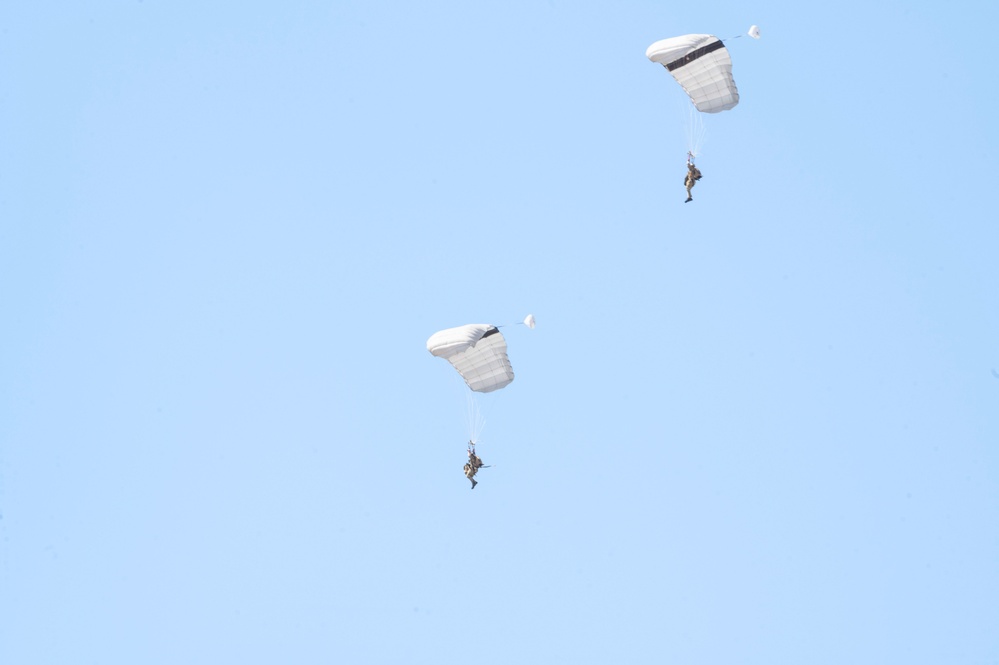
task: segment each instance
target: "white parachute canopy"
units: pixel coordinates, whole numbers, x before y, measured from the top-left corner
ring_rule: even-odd
[[[454,366],[472,391],[486,393],[501,389],[513,381],[514,373],[507,355],[507,348],[505,340],[497,327],[489,324],[470,324],[440,331],[432,335],[427,342],[427,349],[432,355],[446,359]]]
[[[715,113],[731,109],[738,104],[739,96],[732,74],[732,62],[728,51],[721,40],[710,34],[690,34],[658,41],[649,46],[646,55],[650,60],[663,65],[684,89],[698,111],[705,113]]]

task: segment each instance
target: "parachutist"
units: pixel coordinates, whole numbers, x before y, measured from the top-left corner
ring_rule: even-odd
[[[426,342],[427,349],[432,355],[445,359],[456,369],[472,393],[489,393],[503,388],[513,381],[514,375],[507,353],[506,341],[497,326],[489,324],[469,324],[436,332]],[[477,483],[474,477],[479,469],[486,467],[475,453],[474,429],[468,444],[468,461],[463,467],[465,476],[470,480],[473,490]],[[480,404],[469,397],[469,416],[481,424]],[[536,326],[534,315],[528,315],[522,323],[530,329]]]
[[[472,483],[472,489],[474,489],[477,484],[477,482],[474,478],[480,468],[484,468],[481,458],[476,455],[473,447],[470,445],[468,452],[468,461],[463,468],[465,475]]]
[[[732,75],[732,61],[724,42],[715,36],[707,34],[688,34],[657,41],[648,47],[645,56],[653,62],[661,64],[685,91],[699,114],[713,114],[734,108],[739,102],[739,93]],[[703,133],[700,117],[691,113],[687,126],[690,150],[688,154],[688,173],[684,182],[687,192],[686,202],[692,201],[691,189],[701,175],[693,163],[694,153]],[[754,25],[750,27],[748,34],[755,39],[760,37],[759,27]]]
[[[687,192],[687,198],[684,203],[692,201],[691,190],[699,179],[701,179],[702,175],[698,168],[694,164],[688,155],[688,160],[687,164],[688,172],[683,182]]]

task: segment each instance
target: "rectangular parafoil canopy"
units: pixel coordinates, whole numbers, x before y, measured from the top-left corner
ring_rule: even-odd
[[[464,379],[471,390],[478,392],[491,392],[504,387],[513,381],[514,374],[507,355],[507,349],[505,340],[497,327],[489,324],[470,324],[437,332],[427,340],[427,350],[434,355],[447,359]]]
[[[709,113],[714,113],[730,109],[738,104],[739,96],[732,74],[732,61],[722,41],[715,36],[703,34],[692,34],[658,41],[648,48],[646,54],[651,61],[661,64],[667,69],[688,94],[698,111]]]

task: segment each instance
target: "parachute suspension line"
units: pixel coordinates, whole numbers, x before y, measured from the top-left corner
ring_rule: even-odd
[[[474,445],[480,437],[485,424],[485,419],[480,406],[474,394],[470,392],[466,391],[466,421],[469,440]]]
[[[484,395],[470,391],[465,381],[459,375],[454,375],[455,397],[465,426],[464,433],[470,440],[477,440],[484,424],[483,406],[481,400]]]
[[[466,383],[459,375],[455,374],[453,380],[454,397],[457,409],[465,426],[464,433],[471,441],[477,439],[484,425],[484,418],[481,400],[484,395],[470,391]]]
[[[685,113],[684,124],[686,135],[688,154],[695,158],[700,152],[706,136],[706,129],[703,116],[696,108],[693,104],[688,101],[685,104]]]

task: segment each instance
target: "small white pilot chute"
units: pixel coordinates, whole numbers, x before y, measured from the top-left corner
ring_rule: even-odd
[[[749,29],[746,34],[751,37],[755,39],[760,39],[760,28],[756,25],[752,25]]]

